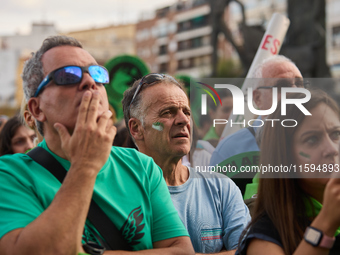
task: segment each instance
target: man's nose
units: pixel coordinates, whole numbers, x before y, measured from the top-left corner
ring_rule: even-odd
[[[178,111],[177,116],[176,114],[175,124],[178,125],[187,125],[190,121],[190,119],[188,115],[187,115],[182,111]]]
[[[28,138],[25,145],[25,151],[26,151],[30,149],[34,148],[34,146],[33,141],[29,138]]]
[[[88,89],[93,89],[91,90],[97,89],[97,85],[96,83],[89,73],[85,72],[83,73],[83,77],[81,82],[79,86],[80,91],[81,90]]]

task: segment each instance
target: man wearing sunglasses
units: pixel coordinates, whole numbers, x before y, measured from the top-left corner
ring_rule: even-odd
[[[154,159],[163,171],[163,175],[169,189],[171,197],[181,219],[189,233],[195,252],[200,253],[234,254],[240,235],[250,219],[249,212],[243,201],[240,191],[232,181],[221,174],[213,173],[200,173],[182,164],[182,158],[189,153],[191,145],[191,113],[187,96],[182,87],[175,79],[168,75],[160,74],[148,74],[140,80],[135,82],[131,88],[124,93],[123,107],[125,122],[139,150]]]
[[[304,87],[304,82],[301,73],[295,64],[289,59],[281,55],[276,55],[266,59],[256,67],[252,76],[252,81],[255,85],[255,89],[253,91],[253,101],[259,110],[267,110],[271,108],[272,102],[273,88],[276,86],[279,100],[282,87]],[[257,159],[259,156],[259,147],[256,139],[258,138],[261,129],[253,126],[248,128],[244,128],[228,136],[221,140],[213,153],[210,162],[210,166],[217,165],[224,161],[228,163],[233,161],[243,155],[244,162],[249,162],[253,161],[251,165],[257,165]],[[234,180],[241,190],[246,200],[253,194],[257,192],[257,183],[248,185],[252,179],[250,178],[236,178]],[[259,116],[259,119],[263,119],[267,116]],[[254,122],[254,126],[261,125]],[[249,156],[244,155],[246,152]]]
[[[38,146],[42,147],[68,171],[62,184],[49,171],[25,154],[0,158],[0,255],[17,254],[76,254],[85,251],[90,254],[103,254],[102,244],[106,242],[101,232],[90,222],[86,219],[92,198],[119,231],[123,240],[135,254],[194,254],[193,249],[186,231],[172,203],[160,169],[151,159],[136,151],[112,146],[116,131],[110,118],[112,114],[109,110],[108,99],[104,85],[109,82],[109,74],[105,68],[97,64],[94,58],[73,38],[62,36],[55,36],[46,39],[40,48],[25,65],[23,73],[23,84],[28,107],[33,116],[37,120],[39,132],[43,133],[44,139]],[[104,254],[120,254],[115,251],[105,251]]]

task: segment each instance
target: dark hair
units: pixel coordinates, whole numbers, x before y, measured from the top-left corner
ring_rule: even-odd
[[[12,139],[15,135],[19,127],[23,126],[23,124],[18,116],[14,116],[6,122],[0,133],[0,156],[2,156],[8,154],[13,154],[13,152],[11,144]]]
[[[305,200],[309,197],[302,191],[295,178],[260,178],[257,197],[253,214],[252,221],[243,233],[240,240],[245,236],[247,230],[253,225],[266,213],[277,230],[280,236],[285,254],[292,254],[302,240],[304,231],[308,224],[308,220],[306,216]],[[278,124],[271,128],[271,123],[267,122],[264,126],[263,135],[261,143],[261,149],[260,164],[265,165],[280,165],[287,166],[294,163],[292,138],[298,127],[289,128]],[[322,103],[326,104],[329,107],[337,114],[340,120],[340,112],[337,103],[332,99],[324,91],[312,91],[310,100],[303,105],[309,111]],[[299,126],[303,121],[306,116],[293,104],[287,105],[286,116],[281,116],[281,104],[278,104],[276,111],[267,118],[270,119],[278,119],[277,123],[281,122],[284,119],[293,119],[297,121]],[[305,94],[293,94],[288,98],[304,98]]]
[[[130,148],[134,148],[138,150],[137,146],[135,144],[132,139],[126,126],[121,127],[117,128],[117,132],[115,138],[113,142],[113,146],[123,147]]]

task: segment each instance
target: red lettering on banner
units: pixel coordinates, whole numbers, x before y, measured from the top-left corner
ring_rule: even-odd
[[[271,44],[271,42],[273,37],[272,35],[268,35],[266,36],[261,48],[265,50],[271,50],[269,51],[274,55],[278,53],[278,49],[280,45],[280,41],[278,39],[274,39],[273,41],[273,45],[269,49],[267,48],[267,44]]]
[[[270,41],[268,39],[273,37],[271,35],[267,35],[265,39],[261,48],[265,50],[269,50],[266,48],[266,44],[270,43]]]
[[[278,46],[280,46],[280,41],[276,39],[275,39],[273,43],[274,48],[271,48],[271,53],[275,55],[276,53],[277,55],[278,50]]]

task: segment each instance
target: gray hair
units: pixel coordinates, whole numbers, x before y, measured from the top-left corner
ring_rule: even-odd
[[[149,87],[162,83],[165,84],[172,84],[178,87],[186,94],[185,90],[183,85],[172,77],[168,75],[166,75],[163,79],[150,84],[145,83],[142,87],[130,106],[133,96],[138,87],[141,80],[141,79],[138,80],[134,82],[132,86],[124,92],[124,96],[122,102],[124,117],[125,123],[130,135],[131,135],[130,130],[128,124],[130,118],[132,117],[136,118],[141,121],[143,128],[144,126],[144,121],[146,114],[146,112],[143,106],[142,100],[142,91]],[[133,141],[135,142],[134,138],[131,136]]]
[[[26,100],[27,101],[32,97],[33,97],[39,85],[44,78],[43,65],[41,59],[44,53],[53,48],[58,46],[67,45],[82,48],[81,43],[74,38],[65,36],[57,35],[59,36],[52,36],[45,39],[42,44],[40,48],[37,52],[33,53],[31,58],[25,62],[25,63],[22,75],[23,83],[23,87]]]
[[[264,59],[261,63],[257,65],[251,75],[251,78],[264,78],[263,75],[263,70],[266,66],[275,64],[280,63],[287,62],[291,63],[296,66],[294,62],[290,59],[282,55],[275,55],[268,58]]]
[[[25,62],[22,75],[23,82],[23,86],[24,94],[26,102],[32,97],[33,97],[39,85],[43,81],[44,77],[43,65],[41,60],[44,53],[51,49],[55,47],[66,45],[82,48],[81,43],[74,38],[65,36],[57,35],[59,36],[52,36],[45,39],[42,44],[40,48],[37,52],[33,53],[31,58]],[[38,121],[36,122],[38,131],[43,135],[43,126],[41,122]]]

